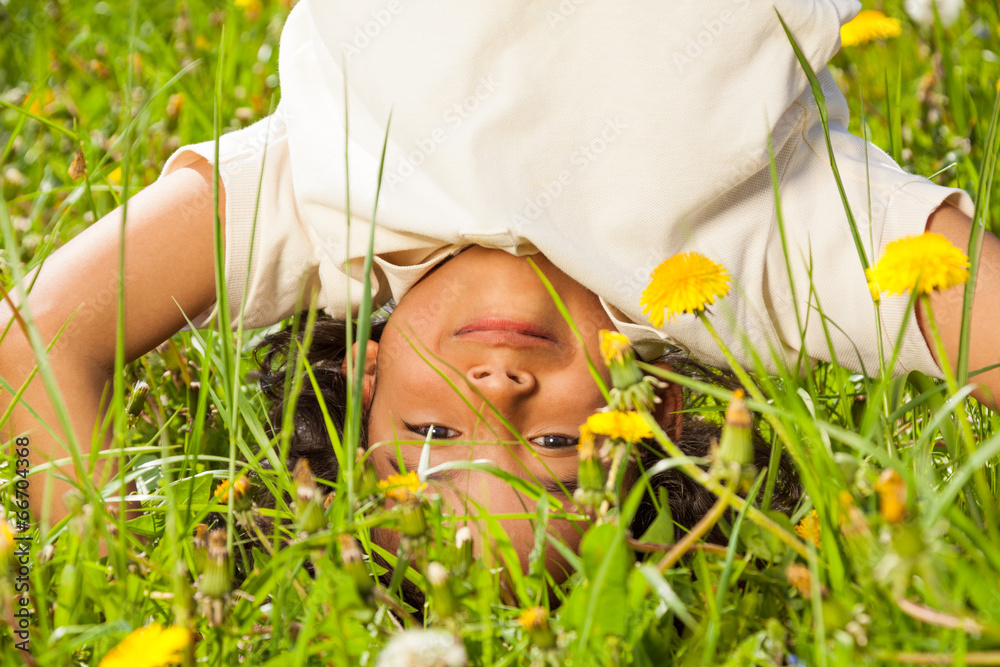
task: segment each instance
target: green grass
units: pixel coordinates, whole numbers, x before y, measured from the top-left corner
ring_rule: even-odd
[[[144,515],[124,521],[97,499],[120,494],[118,479],[103,489],[86,488],[70,519],[32,540],[32,654],[39,665],[95,664],[132,630],[150,622],[187,627],[197,633],[187,664],[374,664],[377,653],[400,629],[415,625],[397,596],[403,575],[429,595],[424,624],[459,636],[473,664],[785,664],[834,665],[877,664],[1000,664],[1000,548],[996,525],[982,526],[1000,492],[1000,425],[996,414],[924,376],[866,378],[831,364],[813,363],[803,374],[755,375],[761,392],[750,401],[765,439],[792,458],[806,495],[790,517],[768,511],[776,479],[770,474],[754,480],[767,501],[749,503],[682,455],[664,459],[722,497],[720,528],[733,539],[721,548],[694,546],[662,573],[655,565],[677,545],[667,509],[644,540],[653,552],[638,565],[625,529],[643,484],[586,533],[578,553],[544,534],[547,522],[571,511],[534,484],[503,476],[541,503],[525,518],[534,521],[535,549],[523,572],[496,517],[472,505],[466,511],[496,539],[496,548],[468,565],[454,543],[462,517],[448,516],[432,497],[423,504],[428,533],[409,553],[415,565],[373,591],[344,556],[339,534],[357,535],[366,554],[397,560],[370,539],[371,527],[400,525],[402,518],[368,493],[353,456],[361,410],[354,409],[343,442],[335,441],[345,474],[333,482],[337,495],[310,536],[282,545],[292,526],[258,544],[242,538],[234,505],[213,500],[216,481],[254,470],[265,487],[294,494],[294,483],[281,464],[289,436],[265,437],[267,407],[247,375],[254,367],[247,355],[261,331],[179,333],[163,348],[121,368],[111,394],[113,431],[125,450],[124,478],[139,480]],[[5,290],[67,241],[154,179],[174,148],[265,117],[277,99],[277,44],[287,5],[268,1],[256,17],[238,7],[193,0],[184,3],[37,3],[0,2],[0,224],[4,237],[0,279]],[[874,6],[904,20],[901,37],[843,50],[830,65],[851,106],[853,131],[886,148],[908,170],[975,194],[985,229],[998,232],[998,197],[989,198],[995,154],[990,130],[1000,70],[1000,13],[990,0],[970,1],[955,26],[926,28],[908,22],[898,0]],[[233,571],[240,592],[230,595],[219,626],[210,624],[195,599],[197,576],[207,568],[191,537],[210,512],[221,512],[230,525],[224,552],[242,564]],[[687,388],[688,408],[715,422],[731,392],[681,376],[670,377]],[[875,487],[886,469],[895,470],[906,485],[908,520],[889,524]],[[550,606],[557,647],[547,654],[517,620],[524,608]],[[575,572],[565,586],[550,586],[542,563],[545,550],[560,552]],[[136,421],[125,418],[130,389],[140,379],[150,386],[150,399]],[[821,528],[818,548],[797,538],[793,527],[814,509]],[[22,664],[9,628],[0,628],[0,664]],[[300,352],[289,365],[295,388],[316,381]],[[304,521],[305,509],[279,502],[258,515]],[[89,169],[87,179],[73,180],[67,170],[81,146]],[[792,563],[811,573],[806,596],[788,581]],[[451,574],[443,586],[425,577],[428,562],[441,562]],[[10,610],[13,579],[8,569],[0,586]],[[96,535],[109,540],[109,556],[98,557]],[[9,511],[16,479],[1,488]],[[3,443],[10,471],[17,447]],[[265,457],[277,463],[277,473],[260,468]],[[499,585],[498,567],[506,569],[510,586]],[[960,365],[956,386],[965,385],[968,370]],[[39,370],[47,385],[55,382],[43,363]],[[308,332],[314,320],[296,322]]]

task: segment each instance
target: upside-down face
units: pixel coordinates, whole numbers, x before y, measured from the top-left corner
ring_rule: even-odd
[[[579,425],[606,403],[588,368],[587,354],[607,384],[610,379],[600,359],[598,330],[614,328],[597,296],[563,273],[544,257],[536,254],[535,262],[555,288],[584,339],[582,345],[556,307],[545,286],[525,258],[474,246],[430,273],[399,301],[378,343],[368,344],[366,394],[369,400],[368,440],[379,477],[417,468],[422,444],[399,444],[400,440],[421,443],[429,436],[437,443],[431,447],[430,467],[449,462],[482,460],[545,489],[570,512],[578,511],[572,501],[578,467],[576,447]],[[536,502],[488,472],[451,469],[432,475],[429,481],[450,507],[452,515],[467,517],[481,553],[478,515],[533,515]],[[528,519],[499,520],[518,552],[523,568],[534,542],[533,526]],[[553,520],[548,530],[575,550],[585,527],[566,520]],[[550,548],[547,565],[557,579],[562,578],[563,563]],[[386,547],[394,550],[398,536],[386,536]]]

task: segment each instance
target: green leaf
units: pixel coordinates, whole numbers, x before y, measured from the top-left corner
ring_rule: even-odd
[[[588,637],[581,637],[581,642],[591,638],[600,638],[608,635],[625,636],[628,618],[627,585],[630,563],[634,562],[629,551],[620,540],[618,527],[610,524],[604,524],[590,528],[583,538],[579,547],[587,582],[573,591],[566,605],[570,623]]]
[[[669,503],[667,497],[667,493],[665,488],[661,487],[657,490],[661,509],[652,523],[640,538],[640,541],[655,544],[672,544],[675,539],[674,525]]]

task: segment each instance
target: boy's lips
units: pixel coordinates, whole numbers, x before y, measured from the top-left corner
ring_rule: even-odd
[[[465,325],[455,332],[454,336],[480,341],[486,343],[519,347],[529,347],[554,344],[558,343],[549,331],[535,323],[527,321],[504,317],[481,317]]]

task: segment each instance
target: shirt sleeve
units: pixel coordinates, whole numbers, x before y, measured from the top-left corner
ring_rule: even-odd
[[[219,165],[220,179],[225,191],[225,287],[233,330],[242,321],[245,328],[269,326],[308,304],[309,289],[319,285],[323,263],[310,238],[310,233],[297,217],[293,194],[293,181],[284,121],[280,106],[274,114],[244,129],[222,135],[219,139]],[[203,159],[215,163],[215,140],[182,147],[169,158],[163,169],[165,175]],[[191,320],[195,328],[206,328],[218,311],[218,302]],[[342,285],[343,272],[335,270],[340,276]]]
[[[830,361],[835,357],[841,365],[874,375],[879,369],[879,341],[876,311],[829,159],[825,137],[808,90],[801,100],[808,108],[800,134],[790,142],[779,166],[781,203],[789,251],[787,265],[776,221],[768,238],[763,297],[788,358],[794,358],[804,345],[810,357]],[[904,172],[884,151],[847,131],[846,107],[837,99],[832,107],[846,111],[831,120],[829,127],[834,156],[867,260],[873,268],[889,243],[904,237],[923,234],[929,216],[943,204],[952,204],[971,217],[974,208],[970,196],[962,190],[939,186],[925,178]],[[888,363],[895,345],[900,342],[899,361],[894,374],[917,370],[938,378],[942,376],[912,312],[908,312],[909,295],[893,296],[882,294],[880,307],[882,356]],[[840,97],[827,72],[822,77],[828,94]],[[795,287],[795,301],[789,286],[789,264]],[[800,335],[800,320],[806,335]]]

